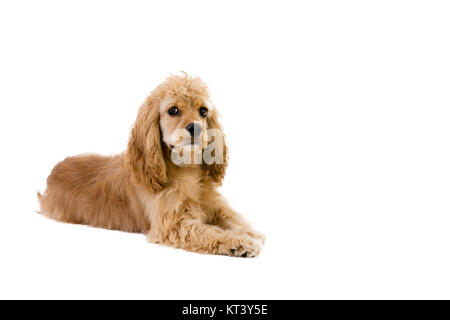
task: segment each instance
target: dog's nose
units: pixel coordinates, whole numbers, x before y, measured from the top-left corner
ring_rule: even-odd
[[[202,129],[201,125],[197,123],[189,123],[186,127],[185,129],[194,137],[198,137],[201,133]]]

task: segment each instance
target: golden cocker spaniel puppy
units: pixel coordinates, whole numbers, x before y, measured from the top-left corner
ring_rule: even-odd
[[[201,253],[218,254],[243,257],[253,257],[259,254],[264,241],[264,236],[252,230],[247,222],[230,207],[217,190],[224,177],[227,164],[227,148],[216,110],[209,98],[207,87],[202,80],[185,75],[170,77],[153,91],[141,107],[131,133],[127,150],[122,154],[110,157],[95,155],[81,155],[67,158],[55,166],[47,180],[47,188],[43,195],[38,193],[42,213],[57,220],[131,232],[146,233],[148,241]]]

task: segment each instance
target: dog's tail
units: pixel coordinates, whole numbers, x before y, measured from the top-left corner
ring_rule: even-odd
[[[37,195],[37,197],[40,205],[42,208],[42,202],[43,196],[38,190]],[[36,212],[40,214],[42,213],[41,211],[37,210]]]

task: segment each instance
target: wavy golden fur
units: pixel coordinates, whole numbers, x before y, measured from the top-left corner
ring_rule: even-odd
[[[43,214],[60,221],[146,234],[149,241],[201,253],[218,254],[233,256],[253,257],[259,254],[265,237],[250,228],[247,222],[232,209],[216,190],[224,177],[227,164],[227,149],[217,113],[209,98],[207,87],[200,79],[184,76],[170,77],[153,91],[141,107],[131,133],[127,150],[122,154],[110,157],[95,155],[82,155],[67,158],[55,166],[47,180],[47,189],[43,195],[38,194]],[[215,139],[223,139],[223,162],[205,163],[176,165],[171,159],[171,153],[181,142],[173,135],[177,130],[185,133],[188,123],[197,123],[201,128],[203,150],[207,129],[215,129],[222,134]],[[168,114],[168,109],[176,107],[178,113],[174,115]],[[208,109],[204,118],[199,112],[200,107]]]

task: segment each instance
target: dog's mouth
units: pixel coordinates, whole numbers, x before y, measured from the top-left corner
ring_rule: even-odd
[[[188,149],[188,150],[193,149],[201,148],[202,144],[202,141],[199,139],[191,138],[191,139],[187,141],[183,141],[182,143],[175,145],[169,144],[169,149],[175,151],[175,150]]]

